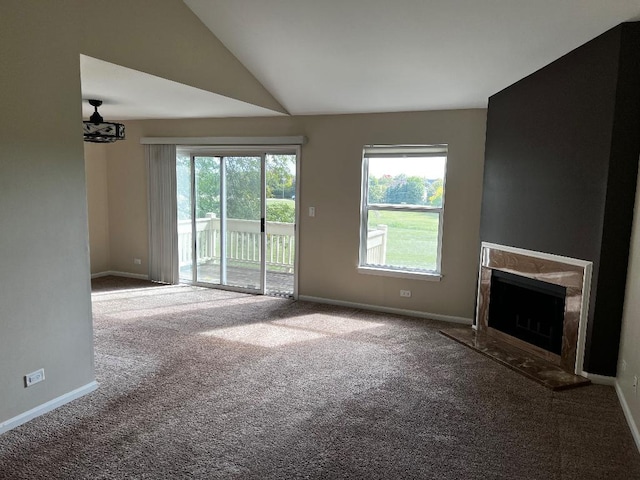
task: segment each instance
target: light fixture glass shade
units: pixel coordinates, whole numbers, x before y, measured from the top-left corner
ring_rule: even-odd
[[[125,138],[125,128],[124,124],[112,122],[105,122],[101,115],[98,112],[98,107],[102,104],[102,100],[96,100],[92,99],[88,102],[94,107],[95,111],[91,116],[89,121],[83,121],[84,141],[95,143],[111,143]]]
[[[111,143],[125,138],[125,128],[124,124],[109,122],[94,123],[90,121],[83,121],[84,141],[95,143]]]

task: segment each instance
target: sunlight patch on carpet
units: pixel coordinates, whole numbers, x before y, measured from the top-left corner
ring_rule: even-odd
[[[351,318],[339,317],[323,314],[310,314],[272,321],[273,325],[274,324],[336,335],[344,334],[376,328],[384,326],[384,324]]]
[[[224,340],[233,341],[249,344],[256,346],[272,348],[290,344],[319,339],[325,337],[325,335],[315,332],[299,329],[289,328],[268,323],[257,323],[253,324],[213,330],[201,333],[202,335],[219,338]]]
[[[152,286],[141,286],[115,290],[95,291],[90,292],[92,297],[100,297],[100,300],[106,300],[105,297],[110,300],[115,298],[120,299],[130,297],[135,297],[143,295],[148,296],[157,295],[157,290],[162,290],[163,294],[180,293],[184,293],[183,286],[174,286],[162,284],[157,284]],[[176,289],[183,289],[182,291]]]
[[[220,308],[221,309],[234,305],[245,305],[264,302],[271,300],[264,297],[243,296],[236,298],[223,298],[212,301],[207,301],[193,302],[181,304],[171,304],[161,303],[146,308],[142,302],[139,309],[132,309],[130,305],[127,305],[125,310],[118,312],[109,312],[108,314],[111,318],[124,320],[137,319],[162,315],[182,314],[187,313]]]

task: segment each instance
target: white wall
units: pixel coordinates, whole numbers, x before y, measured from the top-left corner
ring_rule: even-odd
[[[127,140],[109,146],[107,150],[109,169],[109,218],[111,269],[139,274],[147,272],[147,208],[144,154],[138,139],[143,136],[263,136],[305,135],[308,140],[301,153],[300,198],[301,216],[299,225],[300,245],[299,294],[308,296],[471,319],[473,315],[478,262],[480,202],[482,183],[486,110],[470,110],[325,116],[147,121],[127,122]],[[362,148],[366,144],[388,144],[449,144],[442,267],[443,277],[441,282],[373,276],[358,273],[359,227]],[[400,298],[399,289],[412,290],[412,298]],[[309,206],[316,206],[316,216],[312,218],[305,215]],[[143,258],[142,266],[133,265],[133,258]]]
[[[85,171],[87,186],[87,198],[90,247],[90,265],[92,274],[110,271],[110,254],[108,192],[108,166],[106,154],[107,145],[88,143],[84,143],[85,159]]]
[[[283,108],[201,23],[181,0],[112,0],[108,3],[82,0],[46,1],[1,0],[0,5],[0,232],[0,425],[28,411],[94,381],[87,206],[84,153],[81,132],[81,103],[80,54],[85,54],[279,111]],[[45,367],[46,380],[30,388],[23,387],[23,375]]]
[[[637,434],[640,427],[640,392],[634,391],[633,384],[634,375],[640,377],[640,193],[640,176],[639,174],[634,213],[634,219],[629,256],[629,261],[621,337],[619,357],[617,383],[619,395],[623,398],[623,404],[626,408],[627,418],[630,422],[640,449],[640,438]]]
[[[1,69],[0,74],[0,202],[0,254],[2,273],[0,277],[0,422],[91,382],[94,378],[83,144],[80,135],[80,97],[79,58],[69,38],[59,38],[54,25],[48,24],[46,8],[19,8],[15,2],[3,2],[0,23],[3,40],[0,44]],[[23,374],[45,367],[46,381],[27,389],[23,384]],[[36,2],[19,2],[34,6]]]

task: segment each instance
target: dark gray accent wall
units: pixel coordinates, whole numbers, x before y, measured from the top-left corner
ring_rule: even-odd
[[[511,246],[587,260],[594,262],[585,361],[586,372],[615,376],[616,368],[640,146],[640,22],[620,25],[495,95],[489,98],[481,227],[481,240]]]

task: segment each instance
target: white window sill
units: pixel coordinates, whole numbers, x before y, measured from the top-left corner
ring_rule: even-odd
[[[416,280],[433,281],[439,282],[442,278],[442,275],[438,273],[422,272],[414,272],[397,270],[369,267],[358,267],[358,273],[362,274],[391,277],[412,279]]]

